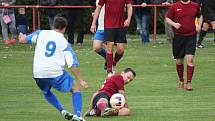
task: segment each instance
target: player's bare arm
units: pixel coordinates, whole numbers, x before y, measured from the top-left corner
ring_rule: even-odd
[[[166,17],[165,20],[167,23],[177,29],[181,27],[181,24],[180,23],[176,23],[170,19],[171,18]]]
[[[89,88],[88,87],[88,86],[87,82],[84,81],[80,75],[80,74],[77,67],[71,67],[70,69],[71,71],[74,75],[78,81],[81,86],[85,89]]]
[[[133,4],[127,4],[127,18],[124,22],[124,27],[128,27],[130,24],[131,19],[133,10],[132,5]]]
[[[197,19],[198,23],[198,28],[197,26],[196,30],[198,33],[201,31],[201,26],[203,22],[203,16],[201,14],[200,18]]]
[[[94,33],[96,32],[96,23],[98,19],[102,6],[98,5],[96,8],[95,13],[94,11],[93,19],[90,30],[93,34]]]
[[[127,98],[125,94],[125,91],[123,90],[119,90],[117,91],[125,97],[125,100],[126,101],[124,102],[127,102]],[[125,107],[126,108],[128,108],[128,104],[126,103],[125,103],[124,108]]]

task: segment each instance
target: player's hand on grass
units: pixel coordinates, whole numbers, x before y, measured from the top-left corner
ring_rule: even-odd
[[[89,86],[88,85],[86,81],[82,80],[80,80],[79,83],[84,89],[88,89]]]
[[[19,33],[19,38],[18,36],[19,40],[19,43],[24,44],[26,43],[26,35],[25,35],[21,33]]]
[[[173,26],[177,29],[181,27],[181,24],[179,23],[174,23],[174,25]]]

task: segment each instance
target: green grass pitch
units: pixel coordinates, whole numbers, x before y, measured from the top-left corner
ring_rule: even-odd
[[[126,86],[126,94],[128,98],[128,103],[132,112],[131,116],[123,117],[99,118],[94,117],[85,119],[88,121],[166,121],[215,121],[215,47],[212,41],[206,41],[206,48],[197,50],[195,60],[196,65],[193,80],[193,84],[194,90],[190,92],[184,91],[177,91],[177,75],[175,69],[175,62],[172,56],[171,49],[171,45],[167,44],[151,44],[142,46],[139,41],[139,36],[129,35],[129,40],[124,57],[122,59],[117,66],[117,72],[127,67],[131,67],[136,70],[137,76],[133,82]],[[28,45],[5,46],[2,41],[0,44],[0,121],[64,121],[60,114],[52,107],[47,103],[41,94],[32,77],[32,65],[34,50],[34,48],[30,49]],[[87,110],[91,95],[102,85],[103,81],[107,75],[103,69],[103,59],[97,55],[92,50],[91,36],[86,36],[85,45],[81,46],[73,46],[73,48],[77,54],[80,64],[80,71],[85,80],[89,83],[90,88],[86,90],[81,89],[83,96],[83,113]],[[57,96],[66,109],[72,112],[72,99],[71,94],[64,94],[54,91]]]

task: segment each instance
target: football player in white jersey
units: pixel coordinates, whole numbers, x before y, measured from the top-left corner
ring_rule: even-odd
[[[98,25],[97,30],[93,38],[93,50],[99,55],[105,59],[103,60],[106,60],[106,51],[103,47],[104,37],[104,7],[106,6],[103,6],[99,15],[98,21]],[[107,66],[105,61],[104,70],[105,69],[106,71]],[[98,5],[99,0],[96,0],[96,5]],[[95,13],[92,13],[92,17],[94,14]]]
[[[64,37],[63,32],[64,34],[67,24],[67,20],[63,17],[57,16],[54,20],[54,30],[39,30],[27,36],[20,34],[19,37],[19,42],[23,44],[26,43],[36,43],[34,59],[33,68],[33,75],[36,82],[38,86],[41,90],[46,100],[60,112],[66,119],[74,121],[85,121],[81,116],[82,108],[82,97],[78,87],[75,83],[73,79],[64,69],[65,62],[75,76],[78,81],[83,88],[88,88],[88,85],[81,77],[77,68],[80,65],[75,54],[70,45]],[[56,96],[52,93],[51,88],[53,88],[63,93],[66,92],[72,92],[72,99],[74,110],[74,114],[70,113],[66,111],[58,100]]]

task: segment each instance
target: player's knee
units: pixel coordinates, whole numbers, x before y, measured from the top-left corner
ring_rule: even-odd
[[[79,89],[79,87],[77,86],[73,86],[71,90],[72,93],[76,92],[80,92]]]
[[[100,51],[100,47],[93,47],[93,51],[97,53]]]
[[[187,65],[192,66],[194,66],[194,60],[188,60]]]
[[[182,59],[176,59],[176,63],[179,65],[182,65],[184,62],[184,60]]]
[[[116,50],[118,54],[123,54],[125,49],[124,46],[117,46],[117,50]]]
[[[202,30],[207,31],[209,27],[209,24],[207,23],[203,23]]]
[[[117,48],[117,54],[123,55],[124,53],[124,48]]]
[[[104,98],[100,98],[97,103],[97,105],[101,103],[105,103],[108,104],[108,100]]]
[[[194,58],[188,58],[187,61],[187,65],[192,66],[194,66]]]
[[[106,50],[107,53],[113,53],[113,48],[109,47],[107,47]]]
[[[212,29],[215,29],[215,21],[213,21],[212,23],[211,21]]]
[[[119,110],[118,115],[121,116],[129,116],[130,114],[130,109],[126,108],[123,108]]]

